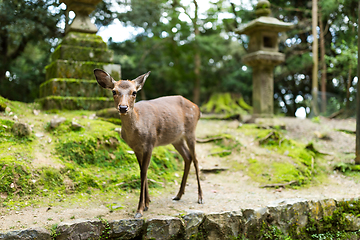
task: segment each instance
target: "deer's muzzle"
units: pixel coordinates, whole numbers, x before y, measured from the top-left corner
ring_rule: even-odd
[[[124,105],[120,105],[119,108],[119,112],[122,113],[126,113],[128,110],[128,106]]]

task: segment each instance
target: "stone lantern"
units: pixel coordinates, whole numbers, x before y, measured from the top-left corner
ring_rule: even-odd
[[[278,33],[291,29],[294,25],[291,23],[285,23],[273,17],[270,17],[270,3],[266,0],[259,0],[255,11],[257,18],[237,30],[236,33],[241,34],[245,34],[249,36],[248,53],[241,59],[245,64],[253,68],[253,117],[273,117],[274,101],[273,102],[274,89],[273,70],[275,66],[285,61],[285,55],[279,52],[278,51]]]
[[[67,11],[71,10],[75,12],[76,16],[70,25],[65,29],[65,36],[51,55],[51,63],[45,67],[46,73],[46,81],[40,85],[40,98],[37,100],[44,109],[64,109],[73,110],[77,109],[94,110],[105,108],[109,108],[114,106],[112,94],[98,86],[93,73],[94,68],[103,69],[109,73],[117,80],[121,78],[121,69],[120,65],[112,63],[113,59],[113,52],[107,48],[107,45],[100,36],[96,35],[98,29],[90,20],[89,15],[101,0],[60,0],[67,5]]]

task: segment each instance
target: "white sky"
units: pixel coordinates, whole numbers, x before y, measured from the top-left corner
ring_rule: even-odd
[[[113,23],[106,27],[101,27],[97,34],[101,36],[106,43],[111,36],[114,42],[120,42],[129,39],[133,37],[137,34],[142,32],[141,28],[136,29],[132,27],[127,27],[117,19]],[[210,8],[212,2],[216,2],[216,0],[197,0],[199,7],[199,14],[203,13]],[[233,0],[229,0],[228,5],[230,1],[234,1],[236,5],[241,4],[242,7],[246,7],[248,9],[252,8],[251,2],[257,2],[257,0],[240,0],[235,1]],[[193,11],[194,5],[192,4],[192,0],[181,0],[181,3],[185,6],[189,6]],[[184,13],[179,16],[180,20],[185,21],[190,21]],[[221,14],[219,18],[226,18],[230,15],[233,17],[230,13],[226,14]],[[120,11],[124,11],[119,7],[114,10]]]

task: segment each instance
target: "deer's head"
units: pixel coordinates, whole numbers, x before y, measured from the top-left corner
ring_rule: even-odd
[[[135,103],[136,97],[137,92],[142,88],[146,80],[150,73],[150,71],[140,76],[133,80],[122,80],[116,81],[106,72],[100,69],[95,69],[94,72],[96,79],[100,86],[107,89],[111,90],[113,94],[115,104],[117,109],[121,115],[125,115],[133,109]]]

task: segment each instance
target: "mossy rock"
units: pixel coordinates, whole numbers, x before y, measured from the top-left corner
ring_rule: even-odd
[[[101,97],[96,98],[76,97],[49,96],[39,99],[35,100],[40,103],[41,107],[46,110],[52,109],[73,110],[79,110],[83,109],[88,110],[97,110],[105,108],[109,108],[113,106],[114,104],[113,99]]]
[[[202,106],[201,107],[201,111],[205,113],[227,114],[232,115],[234,114],[245,115],[252,111],[252,107],[246,104],[242,97],[237,96],[233,94],[227,93],[216,93],[212,95],[211,96],[209,100],[209,101]]]
[[[101,97],[112,98],[111,91],[104,89],[98,84],[96,80],[77,79],[69,78],[52,78],[45,82],[40,85],[40,98],[48,96],[52,96],[75,97],[96,97],[94,98]]]
[[[0,112],[4,112],[7,106],[6,99],[0,96]]]
[[[62,44],[67,45],[78,46],[96,48],[100,48],[104,49],[107,48],[107,44],[105,43],[101,37],[95,34],[82,33],[72,32],[71,32],[66,35],[62,41]]]
[[[53,53],[50,60],[54,61],[58,59],[66,60],[81,61],[107,62],[112,62],[113,60],[113,51],[108,49],[99,48],[85,47],[78,46],[64,45],[59,45]]]
[[[119,80],[121,77],[120,69],[120,65],[116,64],[107,63],[93,62],[89,61],[85,62],[81,61],[59,60],[55,60],[57,61],[53,62],[45,67],[46,71],[46,79],[59,78],[68,78],[83,79],[94,80],[95,78],[93,71],[96,68],[104,69],[106,71],[116,80]]]
[[[120,119],[120,116],[118,110],[114,107],[111,108],[103,109],[96,112],[96,116],[104,118],[115,118]]]

